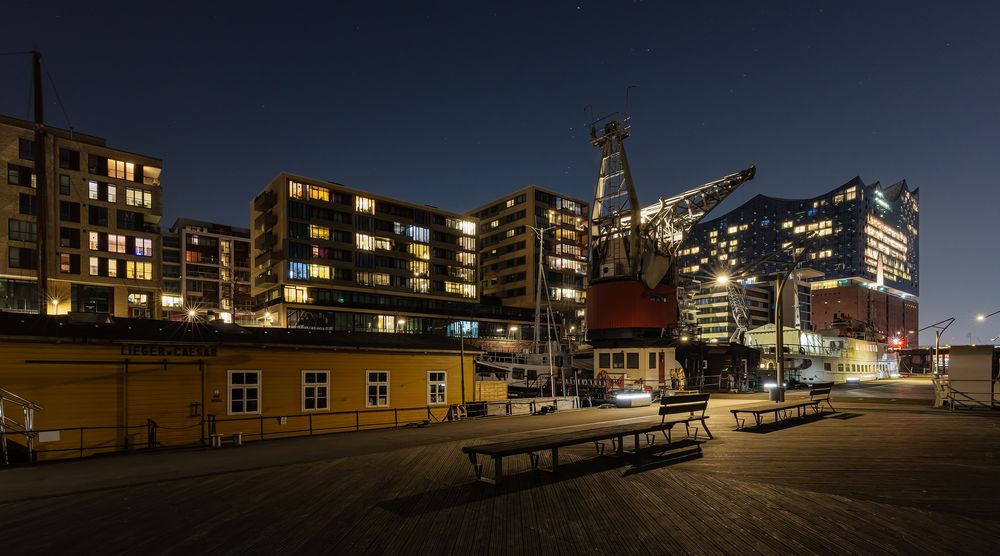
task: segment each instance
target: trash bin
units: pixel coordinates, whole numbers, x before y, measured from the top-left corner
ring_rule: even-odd
[[[242,432],[237,432],[232,434],[232,442],[234,446],[241,446],[243,442],[242,441]]]

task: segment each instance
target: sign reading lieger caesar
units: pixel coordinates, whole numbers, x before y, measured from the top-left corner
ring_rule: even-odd
[[[126,344],[121,346],[121,355],[134,356],[199,357],[213,357],[217,356],[217,346],[195,345],[160,345],[138,344]]]

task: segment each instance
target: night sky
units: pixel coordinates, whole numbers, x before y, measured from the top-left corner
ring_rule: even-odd
[[[954,316],[958,319],[943,341],[985,343],[1000,333],[1000,315],[978,324],[974,314],[1000,309],[997,219],[1000,140],[999,6],[987,2],[917,6],[910,2],[842,2],[792,2],[570,2],[492,3],[360,2],[318,9],[280,2],[281,11],[268,12],[251,3],[144,3],[18,2],[5,7],[4,51],[41,49],[74,129],[107,138],[111,146],[164,159],[165,225],[180,215],[247,226],[249,201],[281,170],[460,212],[531,183],[590,200],[599,162],[588,140],[586,104],[599,116],[623,109],[626,86],[631,85],[632,137],[627,145],[638,192],[644,204],[756,163],[758,175],[713,215],[717,216],[758,193],[787,197],[813,197],[858,176],[887,185],[904,178],[921,193],[921,325]],[[3,57],[0,113],[29,117],[30,57]],[[47,118],[51,125],[68,125],[47,81]]]

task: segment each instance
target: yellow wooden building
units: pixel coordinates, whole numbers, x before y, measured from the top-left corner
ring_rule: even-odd
[[[244,440],[328,433],[450,419],[453,405],[473,400],[474,352],[462,351],[458,339],[404,334],[351,334],[272,328],[242,328],[234,325],[123,319],[93,320],[75,316],[44,317],[0,312],[0,393],[7,422],[8,456],[25,455],[30,444],[34,458],[41,460],[136,448],[208,444],[213,433],[231,441],[233,433],[241,433]],[[25,423],[23,407],[37,406],[30,423]],[[28,424],[35,435],[17,433]]]

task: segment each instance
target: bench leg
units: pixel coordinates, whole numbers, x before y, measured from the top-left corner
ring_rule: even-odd
[[[492,484],[499,486],[501,483],[503,476],[503,472],[502,457],[498,456],[493,458],[494,460],[494,466],[495,478]]]
[[[477,454],[473,453],[469,453],[468,456],[471,464],[472,464],[476,480],[482,480],[482,465],[478,463],[477,459]]]
[[[635,464],[640,466],[641,462],[641,452],[640,437],[637,432],[634,436],[634,444]]]
[[[703,418],[701,421],[702,426],[704,429],[709,439],[714,439],[713,435],[707,426],[707,424]]]
[[[624,456],[623,441],[624,436],[623,435],[617,437],[617,456],[620,458]],[[614,438],[613,441],[614,443]]]
[[[832,405],[832,404],[829,399],[825,399],[827,400],[823,400],[828,404],[831,409],[832,412],[836,413],[837,411]]]
[[[671,433],[672,427],[668,427],[662,430],[662,431],[667,441],[668,446],[671,442]]]
[[[655,433],[646,433],[646,445],[648,446],[652,446],[655,444],[655,440],[656,438]]]
[[[539,455],[530,451],[528,454],[531,464],[532,470],[537,470],[539,467]]]
[[[594,444],[598,455],[604,455],[605,446],[604,442],[595,441]]]

